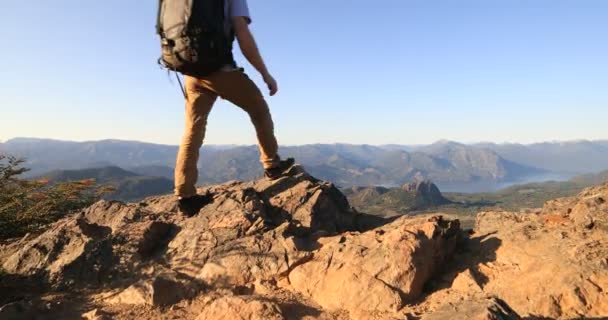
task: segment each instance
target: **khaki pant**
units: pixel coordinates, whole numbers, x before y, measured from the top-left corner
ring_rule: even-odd
[[[261,92],[252,80],[241,70],[221,71],[204,78],[197,78],[186,76],[185,81],[185,88],[187,95],[185,125],[185,132],[178,153],[175,171],[175,195],[183,197],[189,197],[196,194],[195,186],[198,176],[197,164],[199,157],[199,151],[204,139],[208,116],[218,96],[233,103],[248,113],[255,128],[261,155],[260,160],[265,169],[275,167],[279,160],[277,153],[278,146],[274,133],[274,126],[268,106]]]

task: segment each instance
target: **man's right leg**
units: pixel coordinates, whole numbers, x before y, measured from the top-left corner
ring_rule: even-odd
[[[243,72],[238,70],[229,72],[219,72],[201,80],[201,85],[217,93],[225,99],[233,103],[248,113],[256,131],[260,153],[260,160],[265,170],[275,168],[281,164],[278,154],[278,147],[277,140],[274,133],[274,125],[269,108],[262,94],[254,82]]]
[[[175,170],[175,194],[182,198],[188,198],[196,195],[196,184],[198,176],[198,172],[197,165],[199,157],[199,151],[202,145],[204,139],[207,121],[208,116],[218,95],[200,86],[200,80],[193,77],[186,76],[185,81],[185,88],[187,95],[185,115],[185,132],[178,153]]]

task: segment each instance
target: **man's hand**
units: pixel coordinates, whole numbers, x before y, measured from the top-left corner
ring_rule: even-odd
[[[233,17],[232,21],[236,36],[242,52],[245,57],[263,77],[264,81],[267,85],[271,96],[275,95],[278,90],[278,85],[275,79],[270,75],[258,48],[254,37],[249,28],[249,20],[245,17]]]
[[[270,96],[274,96],[278,91],[278,85],[276,80],[269,74],[267,74],[263,76],[263,77],[264,82],[266,83],[270,92]]]

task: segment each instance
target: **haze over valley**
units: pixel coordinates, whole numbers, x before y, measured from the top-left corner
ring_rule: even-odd
[[[322,144],[282,147],[281,152],[284,157],[292,156],[312,174],[324,180],[331,181],[341,187],[362,186],[397,187],[415,180],[432,180],[443,192],[491,192],[517,184],[555,180],[566,180],[576,175],[596,173],[608,169],[608,141],[587,141],[551,142],[525,145],[484,143],[467,145],[449,141],[440,141],[434,144],[421,146],[393,145],[380,146],[339,144]],[[140,176],[172,178],[177,146],[163,145],[131,141],[108,140],[85,142],[75,142],[44,139],[16,138],[0,144],[0,152],[25,158],[31,171],[26,174],[31,177],[40,176],[56,170],[73,170],[110,167],[117,167]],[[259,153],[256,146],[226,146],[203,146],[199,163],[200,171],[199,184],[215,184],[233,180],[249,180],[262,176],[258,161]]]

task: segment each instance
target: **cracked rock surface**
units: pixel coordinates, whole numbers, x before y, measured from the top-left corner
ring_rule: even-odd
[[[458,221],[436,214],[386,220],[356,212],[336,187],[312,177],[296,165],[287,176],[275,181],[232,182],[199,190],[213,193],[214,200],[191,219],[179,215],[174,196],[153,197],[136,204],[102,201],[56,223],[44,233],[23,237],[0,247],[0,264],[4,273],[0,277],[0,319],[48,318],[167,319],[449,319],[464,315],[472,319],[517,319],[521,317],[565,318],[608,315],[606,204],[608,186],[589,189],[577,197],[549,202],[543,209],[531,214],[488,212],[479,214],[476,228],[471,235],[461,230]]]

